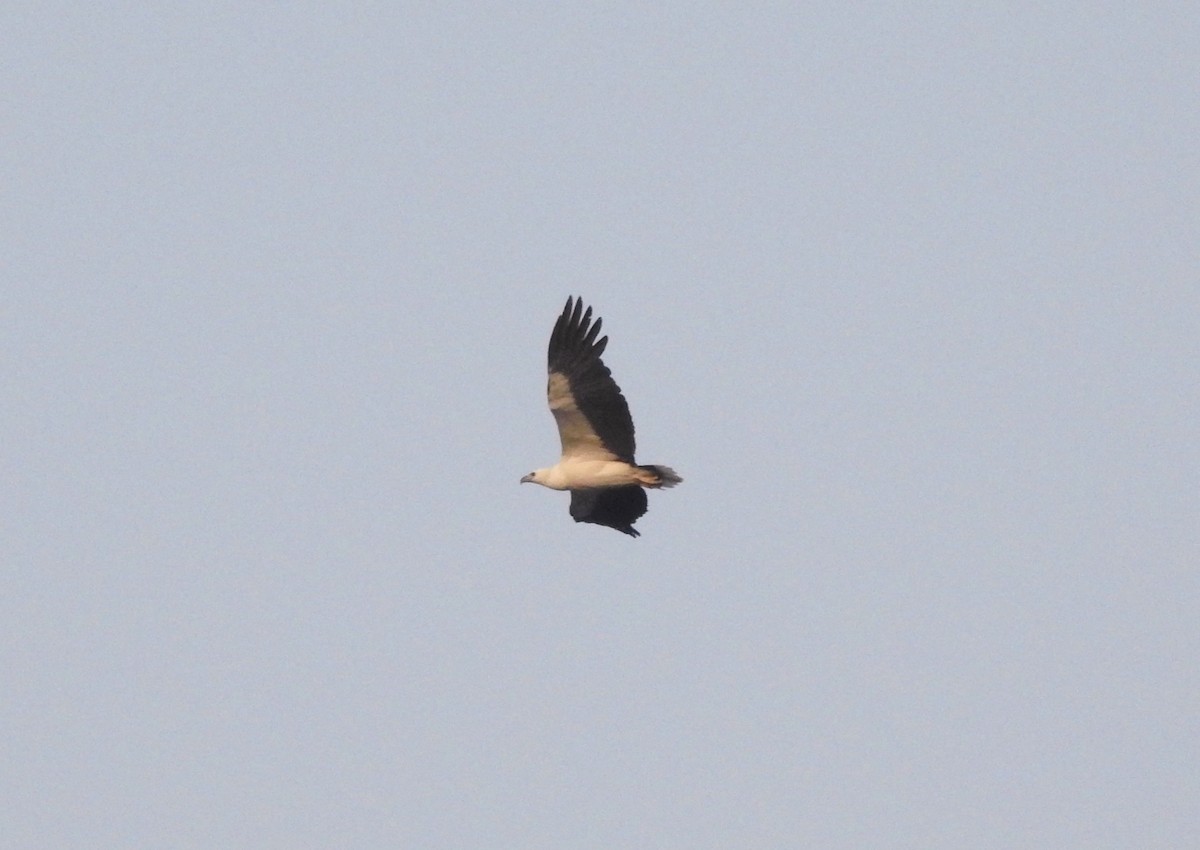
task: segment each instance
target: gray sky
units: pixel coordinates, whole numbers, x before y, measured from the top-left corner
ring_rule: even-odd
[[[7,4],[0,16],[2,63],[0,585],[0,831],[12,848],[1177,848],[1200,845],[1200,447],[1200,22],[1191,3],[875,5],[807,11],[792,4],[394,4]],[[568,293],[594,303],[611,338],[606,360],[632,403],[643,461],[674,465],[686,484],[652,497],[641,540],[570,521],[566,496],[516,482],[557,457],[557,438],[543,398],[546,338]]]

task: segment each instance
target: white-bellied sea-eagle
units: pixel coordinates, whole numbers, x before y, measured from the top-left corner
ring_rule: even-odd
[[[599,337],[601,318],[592,321],[592,308],[585,309],[581,299],[569,298],[554,327],[548,347],[548,404],[558,426],[562,453],[557,465],[536,470],[522,478],[520,483],[533,482],[552,489],[571,491],[570,513],[576,522],[588,522],[610,527],[636,538],[639,534],[632,524],[647,512],[647,498],[643,488],[668,488],[683,481],[671,468],[658,465],[638,465],[635,461],[635,432],[627,402],[601,359],[609,338]]]

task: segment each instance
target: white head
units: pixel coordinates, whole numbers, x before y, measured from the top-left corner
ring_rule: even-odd
[[[520,479],[520,483],[537,483],[546,486],[548,469],[543,468],[534,471],[524,476]]]

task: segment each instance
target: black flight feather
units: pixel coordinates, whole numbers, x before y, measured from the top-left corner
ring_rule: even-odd
[[[634,537],[641,535],[632,524],[647,512],[647,497],[643,488],[635,485],[601,489],[571,490],[570,512],[575,521],[593,523],[613,528]]]
[[[584,309],[582,299],[569,298],[553,329],[548,348],[548,371],[560,373],[568,379],[571,393],[579,410],[608,450],[621,460],[633,465],[635,450],[635,432],[628,405],[610,371],[600,359],[608,341],[607,336],[598,338],[602,323],[599,318],[592,322],[592,308]]]

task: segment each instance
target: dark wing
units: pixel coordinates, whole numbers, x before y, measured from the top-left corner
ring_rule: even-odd
[[[636,485],[620,487],[571,491],[570,513],[576,522],[589,522],[613,528],[634,537],[640,534],[633,526],[634,522],[647,512],[647,497],[643,488]]]
[[[592,323],[592,308],[583,309],[582,299],[569,298],[556,323],[548,347],[548,402],[559,429],[563,456],[582,459],[619,460],[634,464],[635,443],[634,428],[627,403],[609,370],[600,359],[607,343],[607,336],[597,339],[601,326],[599,317]]]

